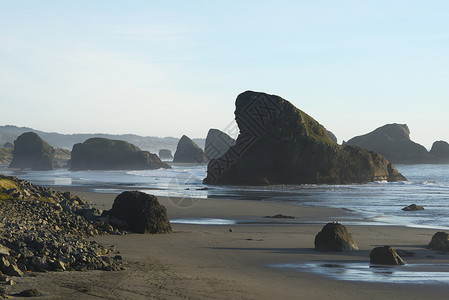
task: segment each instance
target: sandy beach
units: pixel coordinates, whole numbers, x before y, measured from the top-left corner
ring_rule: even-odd
[[[335,265],[343,266],[347,264],[369,264],[369,253],[376,246],[390,245],[397,249],[415,252],[415,256],[404,258],[408,264],[422,271],[431,271],[436,265],[448,272],[448,255],[425,249],[436,230],[388,226],[358,225],[346,225],[361,250],[350,253],[323,253],[314,251],[314,237],[328,221],[339,221],[343,224],[358,218],[356,214],[341,209],[302,207],[270,202],[211,199],[194,199],[193,206],[182,208],[178,206],[180,199],[159,197],[160,202],[165,205],[171,220],[202,218],[212,218],[238,221],[237,224],[213,225],[171,224],[175,233],[166,235],[147,235],[131,234],[123,236],[110,235],[98,236],[93,239],[103,244],[116,249],[127,263],[124,271],[110,272],[103,271],[38,273],[34,276],[15,279],[16,283],[7,290],[11,293],[29,288],[38,288],[43,294],[42,299],[430,299],[446,299],[449,288],[449,282],[418,283],[418,279],[412,276],[409,283],[388,282],[389,274],[385,274],[383,282],[367,282],[340,280],[347,277],[344,271],[332,277],[314,272],[313,268],[332,272]],[[71,191],[91,201],[100,209],[110,209],[116,195],[95,193],[81,190]],[[268,223],[276,220],[264,218],[277,214],[295,216],[293,225],[280,222]],[[281,268],[280,264],[310,265],[310,268]]]

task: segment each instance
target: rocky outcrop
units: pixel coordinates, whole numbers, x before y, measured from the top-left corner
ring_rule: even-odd
[[[401,209],[404,211],[413,211],[424,210],[424,208],[425,207],[414,204],[410,204],[412,205],[407,206]]]
[[[121,270],[121,258],[113,256],[115,252],[86,238],[101,234],[122,234],[124,232],[100,220],[100,211],[94,208],[92,204],[68,192],[60,193],[44,187],[36,186],[26,181],[13,177],[0,175],[0,218],[0,271],[9,276],[21,276],[28,271],[38,272],[55,271],[99,269],[104,270]]]
[[[308,115],[280,97],[263,93],[247,91],[238,96],[236,102],[235,118],[240,130],[236,143],[222,157],[210,161],[204,183],[211,184],[253,185],[272,184],[339,184],[360,183],[376,181],[401,181],[406,180],[391,163],[377,153],[353,146],[341,146],[332,141],[324,127]]]
[[[228,151],[231,146],[235,145],[235,140],[225,133],[217,129],[210,129],[207,134],[205,146],[205,152],[208,159],[209,160],[218,158],[224,155]]]
[[[39,137],[36,133],[32,132],[28,132],[21,135],[14,142],[13,159],[9,167],[12,168],[22,168],[20,169],[30,168],[34,170],[52,170],[56,166],[55,159],[55,152],[53,148],[47,143]]]
[[[10,142],[6,142],[3,147],[6,148],[14,148],[14,145]]]
[[[173,159],[173,156],[171,150],[167,149],[160,149],[158,155],[160,159]]]
[[[385,246],[381,247],[378,247],[374,248],[370,254],[370,263],[374,264],[389,265],[405,265],[405,261],[401,258],[393,248],[389,246]]]
[[[444,141],[437,141],[435,142],[434,142],[430,151],[430,153],[436,163],[442,163],[446,164],[449,163],[449,143],[448,143]]]
[[[378,153],[386,157],[390,161],[394,163],[408,164],[425,163],[431,163],[432,160],[426,148],[410,140],[410,131],[407,125],[403,124],[387,124],[367,134],[355,137],[347,141],[347,145],[352,145],[361,147]]]
[[[71,170],[142,170],[149,169],[170,168],[170,166],[160,160],[158,156],[147,151],[141,151],[141,149],[125,141],[113,140],[102,138],[92,138],[83,143],[75,144],[73,147],[71,155]]]
[[[330,131],[326,129],[326,131],[328,135],[333,142],[337,143],[338,141],[337,137]]]
[[[198,147],[196,143],[192,141],[189,137],[183,135],[179,141],[177,147],[174,157],[173,162],[176,163],[205,163],[208,161],[206,155],[202,149]]]
[[[428,249],[446,252],[449,252],[449,234],[445,232],[438,232],[433,235],[433,236],[430,242],[427,247]]]
[[[315,237],[315,251],[321,251],[350,252],[358,249],[357,245],[348,231],[344,225],[337,223],[327,223],[322,229]]]
[[[137,191],[126,191],[117,196],[114,201],[112,209],[103,213],[103,217],[113,217],[121,220],[125,222],[125,229],[135,233],[148,233],[155,234],[172,232],[170,223],[166,213],[166,208],[158,202],[158,199],[152,195]]]

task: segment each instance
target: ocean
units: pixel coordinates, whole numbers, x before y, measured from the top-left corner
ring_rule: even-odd
[[[6,168],[0,168],[0,173],[7,175],[13,175],[39,185],[50,187],[82,187],[90,189],[96,192],[119,192],[130,189],[143,191],[158,196],[165,196],[176,198],[176,204],[187,208],[195,205],[195,199],[202,198],[248,199],[258,201],[274,201],[303,206],[317,206],[341,208],[354,211],[365,216],[380,225],[398,225],[428,228],[449,229],[449,165],[396,165],[397,169],[409,180],[405,182],[390,183],[384,182],[376,182],[365,184],[339,185],[280,185],[259,187],[223,186],[207,186],[202,184],[202,179],[206,176],[207,165],[173,165],[172,169],[147,170],[139,171],[78,171],[74,172],[64,169],[49,171],[13,171]],[[423,211],[406,212],[401,209],[413,203],[425,207]]]

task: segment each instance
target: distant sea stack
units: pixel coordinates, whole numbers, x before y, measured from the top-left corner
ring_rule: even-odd
[[[431,163],[432,159],[425,147],[410,140],[410,131],[407,125],[403,124],[387,124],[367,134],[355,137],[349,140],[347,144],[361,147],[378,153],[384,156],[393,163],[404,164]]]
[[[210,161],[204,183],[209,184],[253,185],[274,184],[339,184],[360,183],[376,181],[401,181],[406,180],[388,160],[377,153],[353,146],[342,146],[335,143],[329,136],[324,127],[308,115],[280,97],[257,92],[247,91],[238,96],[236,102],[235,118],[240,132],[235,144],[222,157]]]
[[[18,168],[25,169],[30,168],[33,170],[41,170],[39,171],[52,170],[56,166],[55,157],[55,150],[48,143],[43,140],[34,132],[27,132],[19,136],[14,142],[13,158],[9,168]]]
[[[194,142],[187,136],[183,135],[179,141],[177,147],[174,157],[173,162],[176,163],[205,163],[208,161],[206,155],[202,149],[198,147],[198,145]]]
[[[160,149],[158,155],[160,159],[173,159],[173,156],[171,150],[167,149]]]
[[[71,155],[71,170],[142,170],[149,169],[170,168],[170,166],[160,160],[158,156],[147,151],[143,151],[139,148],[132,144],[124,141],[101,138],[91,138],[82,143],[74,144]]]
[[[447,142],[443,141],[436,141],[432,146],[430,153],[435,161],[435,162],[439,163],[443,163],[445,164],[449,163],[449,145]]]
[[[227,134],[217,129],[210,129],[206,137],[205,150],[206,155],[209,160],[218,158],[224,155],[228,150],[231,146],[235,145],[236,141]]]

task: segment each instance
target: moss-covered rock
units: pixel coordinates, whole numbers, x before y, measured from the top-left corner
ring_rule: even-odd
[[[130,143],[123,141],[106,139],[104,138],[90,138],[83,143],[75,144],[73,147],[71,154],[71,170],[140,170],[149,169],[170,168],[169,165],[161,161],[158,156],[147,151],[143,151],[139,148]]]
[[[21,135],[14,142],[13,159],[9,167],[12,168],[30,168],[34,170],[52,170],[56,166],[55,157],[55,152],[53,148],[46,142],[39,137],[36,133],[32,132],[28,132]]]
[[[278,96],[248,91],[238,95],[236,102],[235,118],[240,130],[236,143],[222,157],[210,161],[204,183],[211,184],[259,185],[264,184],[339,184],[360,183],[376,181],[399,181],[406,180],[386,158],[374,152],[354,146],[342,146],[335,143],[329,136],[325,128],[304,112],[298,109],[289,102]]]
[[[193,141],[184,134],[179,141],[177,147],[173,160],[174,163],[206,163],[208,160],[204,151]]]

